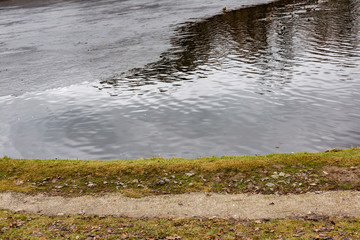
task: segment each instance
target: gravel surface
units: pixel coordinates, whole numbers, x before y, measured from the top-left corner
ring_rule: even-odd
[[[174,218],[181,217],[229,217],[243,219],[264,219],[285,218],[303,216],[312,213],[332,217],[339,216],[360,217],[360,192],[356,191],[335,191],[329,192],[308,193],[297,195],[292,194],[279,196],[273,195],[249,194],[236,194],[238,195],[224,194],[192,193],[177,195],[171,195],[153,196],[141,198],[128,198],[118,194],[112,194],[105,196],[84,196],[73,198],[55,197],[51,197],[41,194],[33,196],[20,193],[8,192],[0,193],[0,208],[13,211],[21,211],[51,215],[86,214],[124,216],[141,217],[152,217],[165,216]]]

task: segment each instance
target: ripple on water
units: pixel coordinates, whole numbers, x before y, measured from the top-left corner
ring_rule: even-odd
[[[171,47],[162,53],[158,60],[97,82],[50,90],[36,94],[25,94],[16,98],[1,98],[0,103],[0,121],[6,123],[0,130],[6,134],[7,138],[0,138],[1,143],[7,142],[7,151],[15,156],[120,159],[159,156],[170,157],[174,156],[191,157],[210,155],[231,155],[302,151],[321,151],[333,147],[360,146],[360,133],[357,129],[360,118],[360,75],[359,10],[360,2],[349,0],[330,0],[321,4],[316,1],[299,1],[295,4],[285,1],[245,8],[197,21],[183,23],[177,27],[170,41]],[[0,153],[5,152],[0,146]]]

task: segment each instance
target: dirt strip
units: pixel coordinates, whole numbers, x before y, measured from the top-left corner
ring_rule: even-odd
[[[109,215],[120,216],[147,217],[157,217],[163,215],[174,218],[181,217],[228,217],[244,219],[263,219],[286,218],[306,215],[311,213],[323,215],[331,217],[339,216],[360,217],[360,192],[356,191],[336,191],[332,192],[310,193],[298,195],[285,195],[281,196],[271,195],[250,195],[244,194],[232,195],[197,193],[191,193],[179,195],[171,195],[153,196],[135,199],[124,197],[118,194],[113,194],[99,197],[87,196],[72,198],[56,197],[52,197],[41,195],[32,196],[19,193],[8,192],[0,193],[0,208],[13,211],[23,211],[48,215],[81,214]]]

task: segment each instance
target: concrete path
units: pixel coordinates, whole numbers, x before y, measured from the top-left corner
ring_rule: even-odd
[[[73,198],[56,197],[52,197],[41,195],[32,196],[23,194],[10,192],[0,193],[0,208],[13,211],[23,211],[48,215],[81,214],[110,215],[115,215],[139,217],[155,217],[163,215],[170,217],[229,217],[245,219],[280,218],[286,218],[298,216],[303,216],[311,213],[325,215],[331,217],[347,215],[353,217],[360,217],[360,192],[354,191],[337,191],[333,192],[309,193],[298,195],[274,196],[276,195],[250,195],[244,194],[232,195],[197,193],[193,193],[178,195],[173,195],[153,196],[135,199],[124,197],[119,194],[113,194],[101,197],[85,196]]]

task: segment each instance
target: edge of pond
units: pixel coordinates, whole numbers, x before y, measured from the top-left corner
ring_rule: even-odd
[[[47,160],[12,159],[7,157],[0,158],[0,192],[10,191],[31,194],[45,193],[52,196],[58,196],[73,197],[85,195],[104,195],[110,193],[120,193],[128,197],[140,197],[152,195],[178,194],[193,192],[229,193],[234,194],[248,193],[260,194],[275,194],[280,195],[293,193],[298,194],[309,192],[344,190],[360,190],[360,148],[343,149],[335,149],[322,153],[273,154],[256,156],[238,156],[208,157],[196,159],[186,159],[176,158],[168,159],[158,158],[118,161]]]

